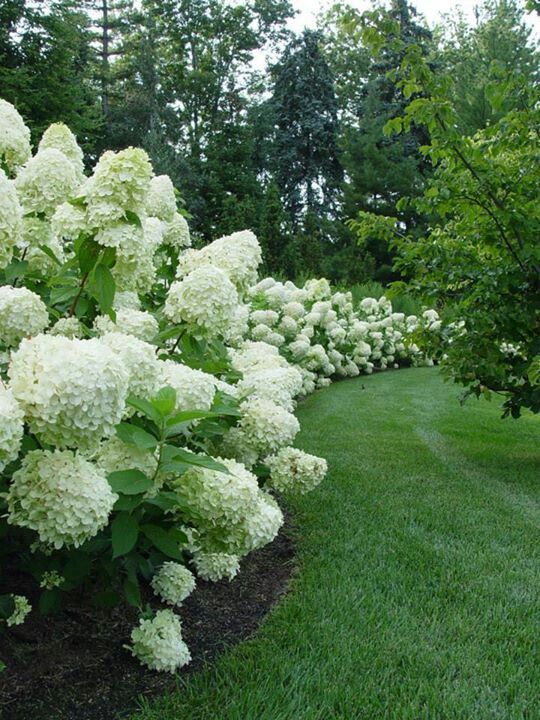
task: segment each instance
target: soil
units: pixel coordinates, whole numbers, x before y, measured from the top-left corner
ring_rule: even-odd
[[[136,708],[140,696],[151,698],[176,688],[178,676],[151,671],[142,667],[123,646],[128,643],[131,630],[138,621],[138,613],[134,608],[119,607],[112,610],[99,610],[79,602],[65,606],[60,615],[44,617],[33,611],[23,625],[9,629],[0,639],[0,656],[7,666],[0,676],[0,720],[114,720],[127,715]],[[197,580],[197,588],[178,611],[183,627],[183,635],[194,660],[178,674],[184,677],[212,660],[227,647],[251,636],[266,614],[285,592],[294,567],[294,549],[289,519],[274,542],[243,559],[239,575],[231,582],[224,580],[214,583]],[[155,609],[161,606],[149,595]]]

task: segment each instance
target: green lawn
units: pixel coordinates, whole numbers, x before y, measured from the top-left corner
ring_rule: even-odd
[[[145,708],[131,720],[355,720],[359,719],[432,720],[461,718],[466,720],[539,718],[540,708],[540,656],[539,652],[540,566],[538,555],[540,418],[528,414],[518,421],[501,420],[498,405],[472,400],[462,407],[458,404],[459,389],[443,384],[436,369],[421,368],[391,372],[339,383],[308,398],[298,410],[302,428],[297,445],[327,458],[331,469],[326,483],[307,497],[291,502],[297,523],[299,571],[285,600],[269,615],[255,638],[226,652],[215,665],[179,684],[179,691]]]

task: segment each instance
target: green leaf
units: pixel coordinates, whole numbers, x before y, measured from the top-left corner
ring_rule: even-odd
[[[128,223],[135,225],[140,228],[142,228],[142,224],[140,218],[136,213],[132,211],[126,210],[124,214]]]
[[[73,198],[69,198],[67,202],[75,207],[84,208],[86,207],[86,201],[84,197],[71,197]]]
[[[102,264],[98,264],[95,268],[94,273],[94,294],[103,313],[107,313],[112,309],[116,288],[115,280],[109,268]]]
[[[108,481],[113,491],[127,495],[137,495],[143,493],[148,490],[153,486],[153,481],[142,472],[136,469],[120,471],[113,472],[108,475]]]
[[[4,594],[0,596],[0,618],[6,619],[10,617],[13,613],[15,609],[15,603],[12,594]]]
[[[155,397],[151,401],[152,406],[157,410],[162,417],[170,415],[174,411],[176,404],[176,391],[171,386],[165,386],[159,390]]]
[[[141,526],[141,530],[143,533],[157,549],[167,556],[177,560],[182,560],[183,556],[180,550],[177,535],[176,537],[160,527],[155,525],[148,524]]]
[[[40,244],[39,249],[43,252],[52,260],[57,264],[57,265],[62,266],[62,262],[60,261],[52,250],[51,248],[46,245],[41,245]]]
[[[178,448],[171,445],[164,446],[163,456],[164,462],[160,469],[164,472],[172,472],[185,470],[185,466],[197,466],[221,472],[225,474],[230,474],[228,468],[223,464],[206,455],[193,453],[183,448]]]
[[[212,411],[202,411],[194,410],[192,411],[184,411],[177,414],[167,420],[166,437],[170,437],[175,435],[182,431],[192,421],[198,419],[216,418],[220,417],[220,414]]]
[[[44,615],[54,614],[60,609],[62,596],[61,592],[57,587],[49,590],[46,590],[41,594],[39,602],[39,611]]]
[[[138,426],[123,422],[116,426],[116,432],[118,437],[125,443],[139,448],[140,449],[153,450],[158,446],[158,441],[155,437]]]
[[[158,426],[161,424],[162,418],[159,412],[152,403],[144,399],[133,396],[128,396],[127,401],[126,399],[127,404],[136,409],[137,411],[151,420]]]
[[[14,280],[18,277],[24,276],[28,268],[28,262],[21,260],[13,260],[5,269],[5,274],[6,282],[11,284]]]
[[[94,268],[102,250],[102,246],[100,245],[91,238],[86,238],[80,245],[77,252],[78,261],[81,272],[86,275],[88,273]]]
[[[144,501],[144,495],[142,494],[126,495],[128,494],[120,494],[114,505],[114,511],[122,511],[131,512],[137,507]]]
[[[89,575],[91,568],[91,558],[85,553],[81,552],[77,552],[71,556],[62,570],[61,574],[65,579],[66,582],[74,586],[80,585],[85,578]]]
[[[162,510],[165,511],[176,509],[185,506],[184,502],[179,498],[177,494],[171,491],[162,491],[153,497],[146,500],[147,504],[157,507]]]
[[[127,513],[119,513],[111,524],[111,534],[113,553],[113,558],[117,558],[130,552],[136,544],[138,536],[138,522],[134,516]]]
[[[61,286],[53,288],[51,292],[50,299],[50,303],[53,305],[60,304],[66,302],[70,302],[74,298],[78,291],[78,288],[74,285],[66,286]]]
[[[123,588],[126,599],[129,604],[134,607],[141,608],[142,602],[140,588],[138,581],[136,579],[126,579],[123,584]]]

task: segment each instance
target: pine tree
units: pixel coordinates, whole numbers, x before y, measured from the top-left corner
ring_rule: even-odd
[[[368,211],[383,215],[397,216],[408,229],[412,229],[420,220],[412,211],[397,212],[396,203],[402,196],[415,196],[421,192],[425,173],[429,171],[429,166],[418,149],[427,141],[424,129],[413,127],[410,132],[397,136],[387,137],[383,131],[385,124],[390,120],[401,115],[408,101],[389,75],[400,66],[405,49],[413,44],[418,46],[425,56],[428,52],[432,38],[428,28],[419,20],[415,9],[405,0],[392,0],[389,9],[384,11],[385,19],[394,28],[393,35],[399,35],[404,44],[398,52],[390,42],[379,57],[371,60],[364,85],[360,94],[356,119],[349,122],[342,140],[346,172],[349,179],[345,190],[345,213],[351,218],[361,211]],[[387,244],[375,239],[366,244],[365,252],[372,256],[376,267],[381,268],[376,278],[384,282],[394,279],[391,269],[392,254]]]
[[[283,56],[274,71],[274,86],[271,106],[275,125],[272,153],[275,178],[294,227],[298,228],[307,212],[322,216],[335,213],[342,172],[337,146],[338,132],[337,105],[332,74],[321,50],[321,38],[318,33],[307,30],[288,45]]]

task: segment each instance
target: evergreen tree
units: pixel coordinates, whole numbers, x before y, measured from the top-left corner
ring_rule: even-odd
[[[274,139],[272,150],[275,178],[294,227],[299,228],[302,220],[308,212],[321,217],[335,215],[342,172],[337,146],[338,134],[337,105],[332,74],[321,50],[321,37],[319,33],[307,30],[290,43],[274,71],[274,83],[271,107],[274,121]]]
[[[452,86],[452,98],[463,133],[470,135],[496,122],[510,109],[522,107],[524,90],[538,82],[539,64],[538,43],[533,40],[532,29],[525,21],[525,10],[514,0],[485,0],[476,10],[476,22],[469,26],[460,13],[446,18],[441,54],[441,61],[447,72],[460,81]],[[504,90],[499,99],[493,97],[494,90]]]
[[[388,121],[401,115],[408,101],[389,75],[399,67],[406,49],[413,45],[418,46],[423,55],[427,55],[432,39],[431,33],[418,17],[415,9],[405,0],[392,0],[390,7],[381,12],[394,37],[399,37],[403,43],[398,51],[390,41],[385,47],[380,56],[371,60],[359,99],[356,119],[349,121],[342,140],[344,151],[344,163],[349,180],[345,192],[345,211],[350,218],[360,211],[368,211],[383,215],[397,216],[407,229],[412,229],[420,220],[413,211],[396,211],[396,203],[401,197],[418,195],[422,190],[425,174],[430,168],[418,148],[426,142],[426,133],[422,128],[412,127],[408,133],[395,137],[387,137],[382,130]],[[392,271],[392,254],[387,243],[374,238],[367,241],[364,248],[366,255],[371,255],[378,270],[374,277],[384,282],[394,279]]]
[[[91,63],[92,57],[88,17],[78,9],[77,3],[60,0],[52,2],[30,3],[20,0],[4,0],[0,5],[0,96],[13,103],[31,125],[34,143],[38,141],[46,127],[53,122],[62,121],[69,125],[86,151],[91,153],[100,123],[100,117],[97,95],[91,81]]]

